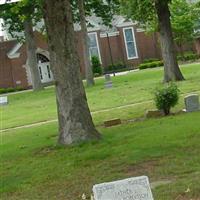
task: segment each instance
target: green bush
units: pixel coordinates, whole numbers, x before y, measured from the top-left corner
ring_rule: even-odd
[[[154,94],[154,98],[155,104],[157,108],[158,109],[163,111],[165,115],[169,115],[170,113],[170,109],[175,106],[178,102],[179,98],[179,90],[176,84],[172,83],[170,83],[158,88],[157,87]]]
[[[192,52],[186,52],[182,55],[178,55],[177,58],[179,61],[194,61],[200,58],[200,56],[199,55]]]
[[[145,59],[144,58],[143,63],[150,63],[155,61],[159,61],[159,59],[155,58],[148,58],[150,59]]]
[[[116,63],[112,65],[107,66],[104,71],[107,73],[110,72],[110,73],[114,72],[118,72],[128,70],[127,66],[122,63],[123,62],[120,62]]]
[[[139,65],[139,69],[142,70],[143,69],[152,68],[159,67],[164,65],[163,61],[153,61],[148,63],[146,62],[147,63],[142,63]]]
[[[24,90],[24,89],[20,87],[15,87],[17,88],[0,88],[0,94],[3,94],[8,93],[15,92],[19,91]]]
[[[98,57],[96,56],[92,56],[91,60],[92,66],[93,74],[97,74],[101,75],[102,74],[102,70],[100,61]]]

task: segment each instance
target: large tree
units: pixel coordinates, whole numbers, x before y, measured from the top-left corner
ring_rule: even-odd
[[[34,0],[33,1],[21,0],[20,2],[8,4],[8,3],[1,6],[0,9],[0,14],[3,19],[4,19],[5,25],[11,35],[19,40],[19,42],[25,42],[26,46],[27,57],[28,65],[30,69],[33,90],[36,91],[43,89],[43,86],[41,82],[38,66],[37,61],[36,50],[36,46],[35,39],[33,31],[33,19],[35,23],[40,17],[40,14],[38,9],[35,7],[36,5]],[[25,33],[23,34],[18,34],[20,33]],[[37,13],[36,10],[37,9]]]
[[[173,37],[171,24],[170,21],[170,11],[169,6],[171,2],[171,0],[121,0],[121,4],[124,15],[125,14],[129,17],[140,22],[141,24],[146,25],[153,24],[157,24],[157,29],[159,33],[160,37],[160,40],[162,55],[164,63],[164,80],[165,82],[174,81],[184,80],[184,78],[177,63],[176,54]]]
[[[70,144],[88,140],[99,139],[100,135],[94,126],[88,105],[86,96],[81,78],[80,71],[80,64],[78,56],[76,49],[75,34],[73,26],[73,18],[71,4],[70,0],[43,0],[43,10],[45,23],[47,31],[48,42],[50,54],[51,66],[55,81],[56,94],[58,115],[59,127],[59,144]]]
[[[181,53],[183,56],[183,45],[187,43],[190,43],[194,42],[195,34],[195,30],[197,27],[198,23],[200,19],[200,9],[198,6],[198,4],[192,3],[190,3],[186,0],[173,0],[170,6],[171,15],[171,19],[172,27],[174,38],[175,41],[178,46]]]

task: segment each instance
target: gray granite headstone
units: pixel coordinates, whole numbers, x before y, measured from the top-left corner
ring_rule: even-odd
[[[112,82],[111,78],[109,74],[106,74],[105,77],[105,88],[111,88],[112,86]]]
[[[200,110],[199,96],[196,94],[191,94],[193,95],[189,95],[184,98],[185,104],[186,110],[185,108],[186,112],[191,112]]]
[[[3,105],[7,105],[8,104],[8,100],[7,96],[4,96],[0,97],[0,106]]]
[[[130,178],[113,182],[98,184],[93,186],[94,199],[97,200],[153,200],[153,198],[148,178],[147,176],[142,176],[140,177]]]

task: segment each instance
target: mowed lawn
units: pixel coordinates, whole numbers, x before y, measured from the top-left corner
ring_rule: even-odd
[[[96,125],[102,124],[104,120],[113,118],[114,117],[118,117],[124,120],[140,117],[144,114],[145,110],[154,108],[154,104],[151,101],[153,97],[152,93],[157,85],[161,84],[163,77],[163,68],[159,68],[157,69],[144,70],[136,72],[132,72],[126,75],[113,77],[112,79],[113,83],[113,88],[109,89],[105,89],[104,84],[104,78],[98,79],[97,78],[95,87],[90,88],[86,88],[87,97],[90,108],[93,113],[93,117]],[[53,87],[47,88],[43,91],[39,92],[29,92],[21,94],[9,95],[9,105],[0,109],[2,115],[1,120],[1,129],[9,128],[37,122],[55,119],[57,114],[56,109],[54,88]],[[182,97],[179,105],[174,109],[176,110],[183,107],[183,97],[188,93],[194,92],[200,94],[200,63],[195,64],[185,65],[181,67],[181,68],[186,79],[185,81],[177,83],[182,94]],[[115,109],[120,106],[125,106],[120,108]],[[112,109],[112,111],[108,111],[107,109]],[[127,105],[131,106],[126,107]]]
[[[93,184],[121,179],[134,176],[147,175],[151,182],[166,181],[167,185],[161,185],[153,189],[154,200],[200,200],[200,194],[200,124],[200,112],[182,114],[166,117],[135,122],[128,122],[127,119],[143,116],[146,109],[154,109],[155,107],[152,101],[152,92],[162,79],[162,68],[129,73],[123,76],[113,77],[113,89],[104,89],[104,79],[98,79],[94,88],[86,88],[90,109],[94,112],[93,117],[96,125],[101,125],[105,119],[120,117],[124,120],[124,125],[108,128],[97,126],[103,137],[101,141],[80,144],[75,146],[62,147],[57,145],[57,123],[55,122],[40,126],[9,131],[0,133],[1,137],[0,154],[0,199],[5,200],[78,200],[83,193],[90,194]],[[1,108],[2,118],[2,129],[56,118],[54,88],[48,88],[41,92],[34,93],[30,92],[12,95],[9,96],[9,105]],[[184,65],[182,70],[187,80],[178,83],[182,96],[179,104],[174,110],[183,109],[183,98],[186,94],[194,92],[200,94],[200,64]]]
[[[1,167],[0,168],[1,185],[0,192],[0,199],[5,200],[74,200],[80,199],[83,193],[90,194],[92,189],[93,184],[121,179],[134,176],[146,175],[149,176],[151,182],[160,181],[171,181],[167,184],[154,188],[153,193],[155,200],[200,200],[200,150],[199,146],[200,142],[200,112],[195,113],[185,114],[158,119],[147,120],[142,122],[137,122],[109,128],[100,128],[99,130],[103,135],[103,139],[98,142],[87,143],[76,146],[63,147],[56,146],[56,139],[57,125],[54,123],[37,127],[2,133],[1,137],[0,156]]]

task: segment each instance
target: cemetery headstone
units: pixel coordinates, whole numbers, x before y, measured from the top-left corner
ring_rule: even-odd
[[[4,96],[0,97],[0,106],[5,105],[9,104],[8,103],[8,99],[7,96]]]
[[[112,82],[111,78],[109,74],[106,74],[105,77],[105,88],[111,88],[112,86]]]
[[[148,178],[147,176],[142,176],[140,177],[136,177],[112,182],[99,184],[93,186],[94,199],[97,200],[153,200],[153,198]]]
[[[146,111],[145,117],[148,118],[153,118],[160,117],[164,116],[164,113],[162,111],[158,110],[150,110]]]
[[[119,119],[114,119],[106,121],[104,121],[104,123],[105,127],[109,127],[121,124],[121,120],[118,118]]]
[[[191,112],[200,110],[199,96],[196,94],[193,94],[189,95],[184,98],[185,104],[186,110],[185,108],[186,112]]]

